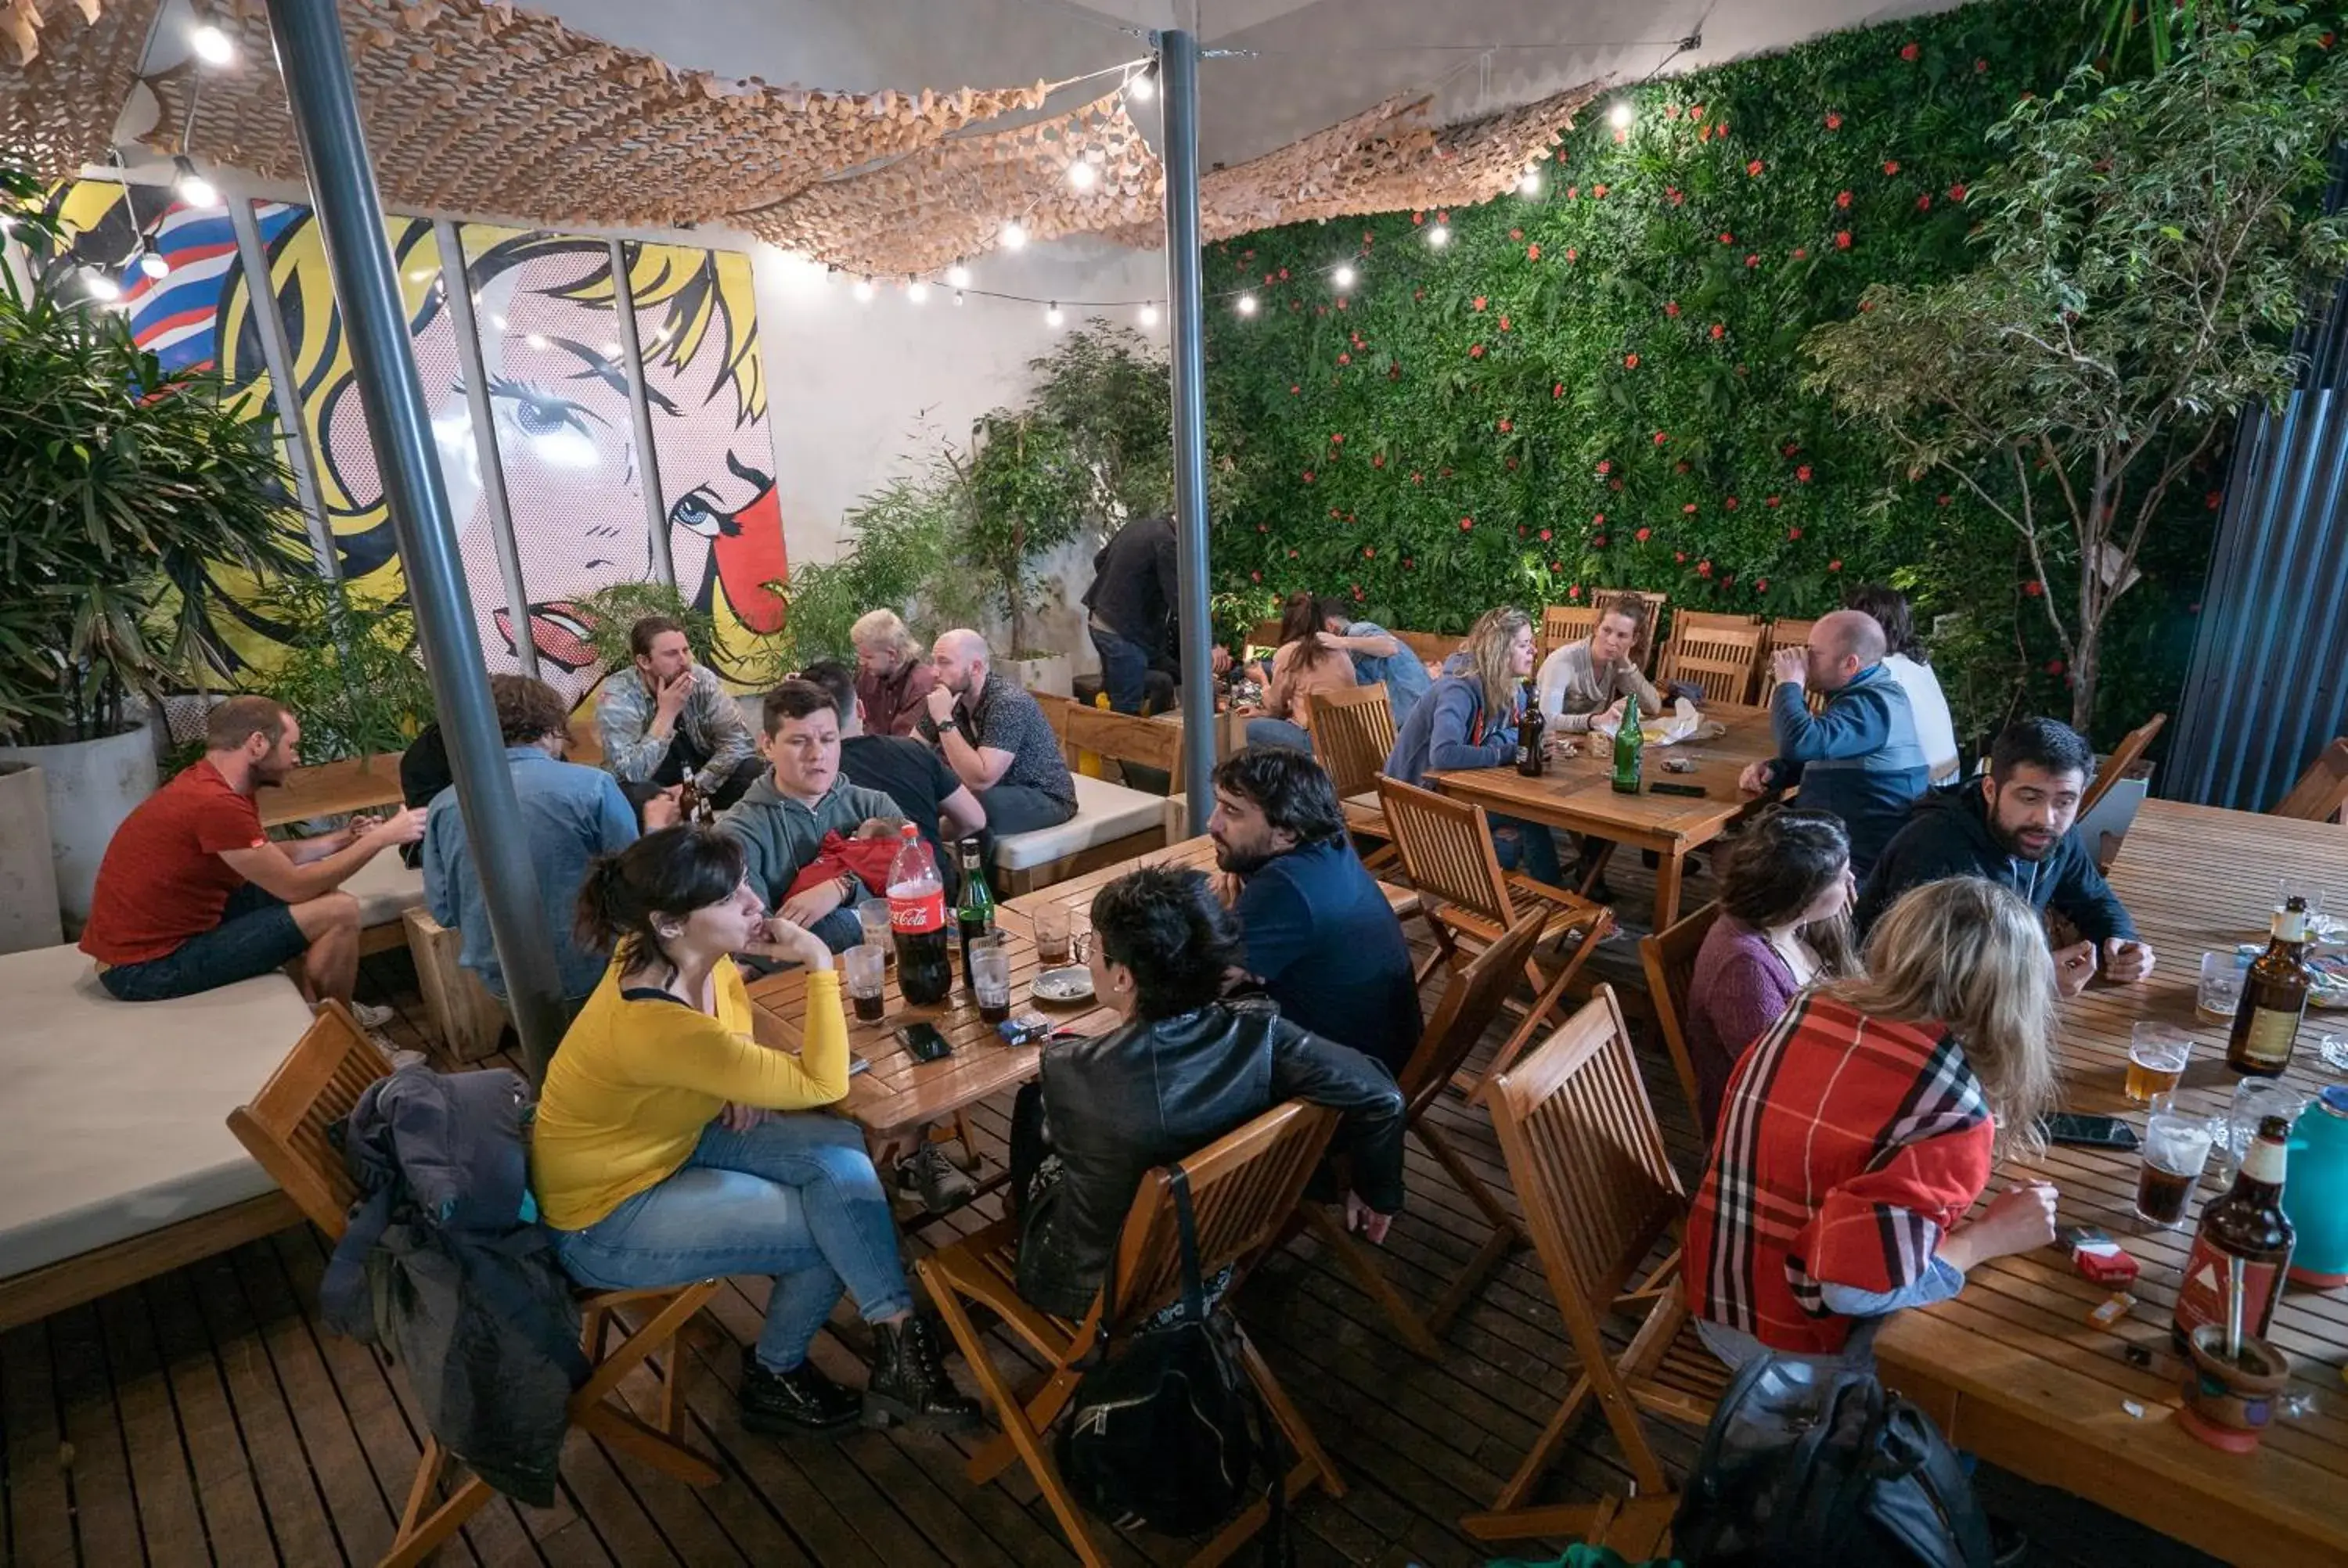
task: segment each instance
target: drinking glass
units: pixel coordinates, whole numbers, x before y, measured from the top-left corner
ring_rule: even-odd
[[[1033,915],[1034,936],[1040,965],[1047,968],[1066,966],[1070,960],[1072,913],[1065,903],[1051,902],[1037,907]]]
[[[2231,951],[2209,951],[2202,954],[2196,1003],[2202,1015],[2214,1020],[2230,1022],[2239,1005],[2246,966],[2238,953]]]
[[[2147,1122],[2136,1206],[2137,1216],[2150,1224],[2174,1229],[2183,1224],[2191,1191],[2200,1178],[2216,1138],[2210,1119],[2162,1107],[2152,1112]]]
[[[2222,1184],[2230,1184],[2262,1119],[2272,1114],[2293,1122],[2305,1103],[2305,1096],[2281,1080],[2246,1077],[2235,1088],[2224,1120],[2217,1150],[2219,1176]]]
[[[864,944],[880,950],[886,956],[893,946],[889,904],[885,897],[864,899],[856,906],[856,913],[861,930]]]
[[[2125,1091],[2127,1100],[2139,1104],[2153,1103],[2177,1090],[2192,1047],[2192,1038],[2169,1024],[2140,1020],[2133,1026]]]
[[[861,1022],[877,1022],[885,1011],[883,999],[887,948],[868,942],[849,949],[843,956],[846,986],[856,1018]]]
[[[989,1022],[1000,1022],[1009,1015],[1010,955],[998,938],[980,942],[973,942],[970,951],[971,983],[982,1019]]]

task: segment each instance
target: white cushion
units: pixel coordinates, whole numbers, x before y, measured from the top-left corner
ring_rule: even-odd
[[[342,883],[342,889],[356,898],[360,906],[360,922],[363,928],[399,923],[407,908],[424,906],[425,891],[421,869],[405,866],[395,850],[386,848]]]
[[[1076,814],[1066,822],[1049,828],[996,838],[994,861],[1001,870],[1016,871],[1047,864],[1084,850],[1163,826],[1166,798],[1079,774],[1073,775],[1076,796]]]
[[[126,1003],[102,990],[90,958],[70,946],[0,956],[0,996],[6,996],[10,1024],[0,1031],[0,1277],[11,1276],[267,1193],[275,1186],[227,1130],[225,1116],[256,1091],[310,1025],[311,1010],[289,979],[275,973],[170,1002]]]

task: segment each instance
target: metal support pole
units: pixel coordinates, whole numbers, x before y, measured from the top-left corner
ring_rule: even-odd
[[[1167,30],[1158,34],[1163,111],[1175,496],[1182,709],[1189,730],[1183,780],[1192,832],[1202,832],[1214,808],[1212,776],[1216,758],[1210,600],[1199,177],[1197,128],[1199,54],[1195,36],[1185,30]]]
[[[673,589],[676,587],[667,514],[651,420],[642,346],[623,243],[614,239],[609,242],[616,323],[626,361],[638,469],[646,513],[650,565],[656,580]]]
[[[280,313],[267,255],[249,199],[238,181],[222,179],[223,194],[240,258],[252,317],[258,329],[264,364],[270,378],[272,401],[283,437],[284,456],[294,479],[296,497],[321,576],[332,583],[342,577],[339,555],[323,504],[290,348]]]
[[[491,703],[446,492],[358,115],[354,82],[334,0],[273,0],[268,10],[280,67],[350,347],[356,385],[377,462],[470,845],[527,1064],[533,1079],[541,1078],[562,1029],[558,973],[528,839]]]
[[[468,403],[471,449],[491,528],[508,603],[516,656],[523,673],[536,679],[540,672],[529,598],[511,520],[483,346],[479,337],[468,262],[457,224],[444,218],[434,224],[437,245],[441,253],[441,277],[463,374]]]

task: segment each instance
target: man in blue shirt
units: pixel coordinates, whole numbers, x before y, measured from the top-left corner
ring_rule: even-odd
[[[1421,1026],[1419,1001],[1408,946],[1396,916],[1350,844],[1332,781],[1309,753],[1281,746],[1249,746],[1236,753],[1215,772],[1217,807],[1208,825],[1220,868],[1231,876],[1224,889],[1241,925],[1248,968],[1264,986],[1285,1017],[1325,1039],[1357,1049],[1398,1072],[1416,1044]]]
[[[1323,644],[1345,651],[1353,660],[1358,685],[1383,683],[1397,732],[1407,719],[1413,707],[1429,690],[1433,682],[1424,663],[1411,648],[1375,621],[1348,620],[1342,600],[1323,600]]]
[[[605,968],[604,957],[578,948],[572,934],[576,901],[592,857],[624,848],[638,837],[636,815],[617,779],[608,772],[561,761],[570,741],[569,715],[560,693],[541,681],[511,673],[490,676],[491,693],[551,932],[566,1010],[573,1014],[594,989]],[[460,962],[502,1001],[506,996],[477,868],[469,855],[466,827],[452,784],[431,800],[423,843],[423,868],[428,911],[441,926],[461,932]],[[674,799],[661,794],[646,804],[647,825],[661,826],[674,815]]]
[[[1930,784],[1930,771],[1905,691],[1884,661],[1888,643],[1880,625],[1861,611],[1837,610],[1817,620],[1803,649],[1783,649],[1772,657],[1778,683],[1769,704],[1777,757],[1748,766],[1739,779],[1741,788],[1756,794],[1797,784],[1801,806],[1830,812],[1840,817],[1849,836],[1852,875],[1862,881]],[[1822,713],[1812,715],[1807,705],[1806,684],[1832,694]]]

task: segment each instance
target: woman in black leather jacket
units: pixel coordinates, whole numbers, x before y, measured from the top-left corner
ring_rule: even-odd
[[[1025,1198],[1017,1282],[1021,1296],[1050,1313],[1080,1317],[1093,1300],[1141,1178],[1152,1168],[1183,1159],[1280,1102],[1298,1099],[1339,1110],[1344,1119],[1333,1147],[1352,1156],[1348,1215],[1375,1242],[1403,1202],[1404,1101],[1385,1067],[1357,1050],[1319,1038],[1283,1020],[1267,998],[1224,999],[1226,982],[1243,962],[1238,928],[1200,871],[1149,868],[1126,876],[1097,895],[1084,953],[1097,994],[1124,1020],[1108,1034],[1051,1044],[1042,1057],[1040,1085],[1024,1091],[1014,1125],[1014,1186]],[[1035,1142],[1039,1089],[1045,1180],[1027,1179],[1042,1153]]]

